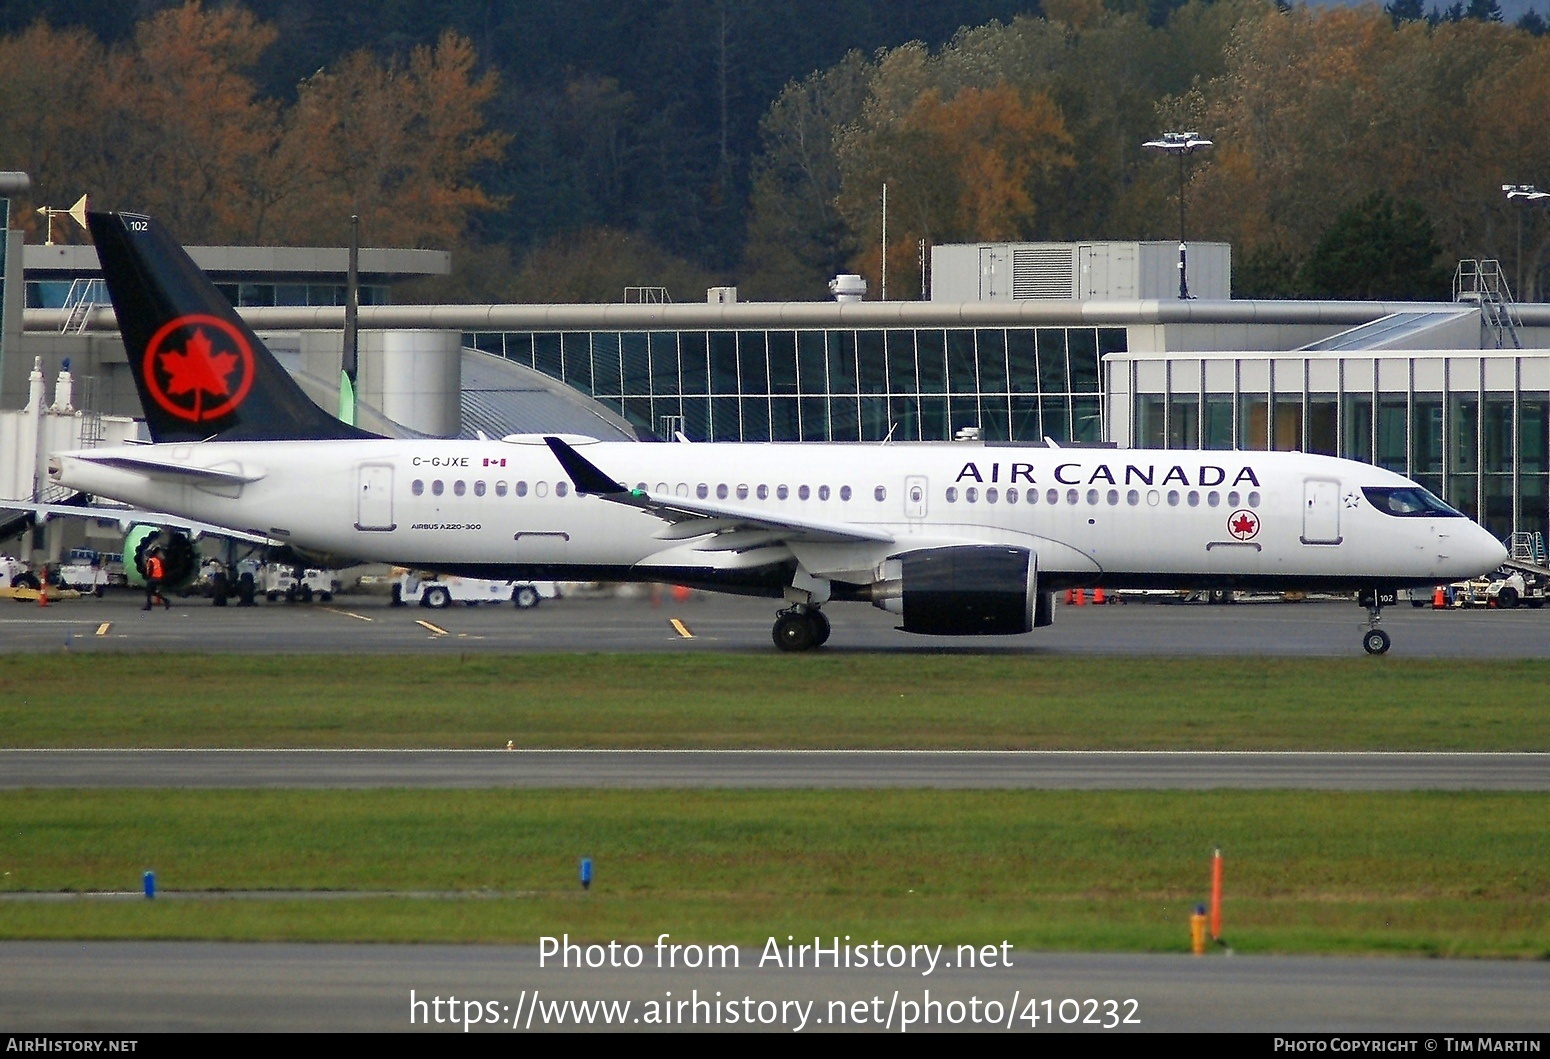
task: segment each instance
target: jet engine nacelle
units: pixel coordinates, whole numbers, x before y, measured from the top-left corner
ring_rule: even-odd
[[[873,605],[902,616],[902,631],[936,635],[977,635],[1020,634],[1051,624],[1052,603],[1049,594],[1037,591],[1037,556],[1025,547],[965,545],[919,550],[892,558],[883,564],[879,581],[872,586]]]

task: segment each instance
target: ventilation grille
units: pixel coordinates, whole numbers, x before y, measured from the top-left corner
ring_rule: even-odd
[[[1068,247],[1016,249],[1012,251],[1012,295],[1014,300],[1053,299],[1071,299],[1075,297],[1075,274],[1073,266],[1073,250]]]

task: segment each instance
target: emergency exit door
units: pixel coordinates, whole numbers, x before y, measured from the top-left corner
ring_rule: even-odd
[[[1341,544],[1340,519],[1341,502],[1339,482],[1325,479],[1306,479],[1304,491],[1302,544]]]
[[[393,469],[390,465],[368,465],[359,467],[356,529],[364,531],[394,531],[392,491]]]

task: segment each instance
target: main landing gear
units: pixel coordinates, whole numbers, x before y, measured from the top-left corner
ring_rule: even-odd
[[[1367,628],[1362,637],[1363,650],[1370,655],[1383,655],[1390,649],[1391,640],[1388,634],[1379,627],[1383,604],[1396,602],[1397,597],[1395,593],[1378,590],[1364,590],[1358,593],[1358,604],[1367,608],[1369,616]]]
[[[784,651],[802,651],[821,646],[829,639],[831,628],[829,621],[818,606],[810,604],[798,604],[778,613],[772,632],[773,641],[778,648]]]

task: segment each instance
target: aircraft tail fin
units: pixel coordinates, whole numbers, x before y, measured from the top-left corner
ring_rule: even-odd
[[[376,436],[337,419],[312,402],[171,235],[155,219],[137,214],[89,212],[87,217],[153,441],[160,442],[216,440],[311,440],[365,438]]]

